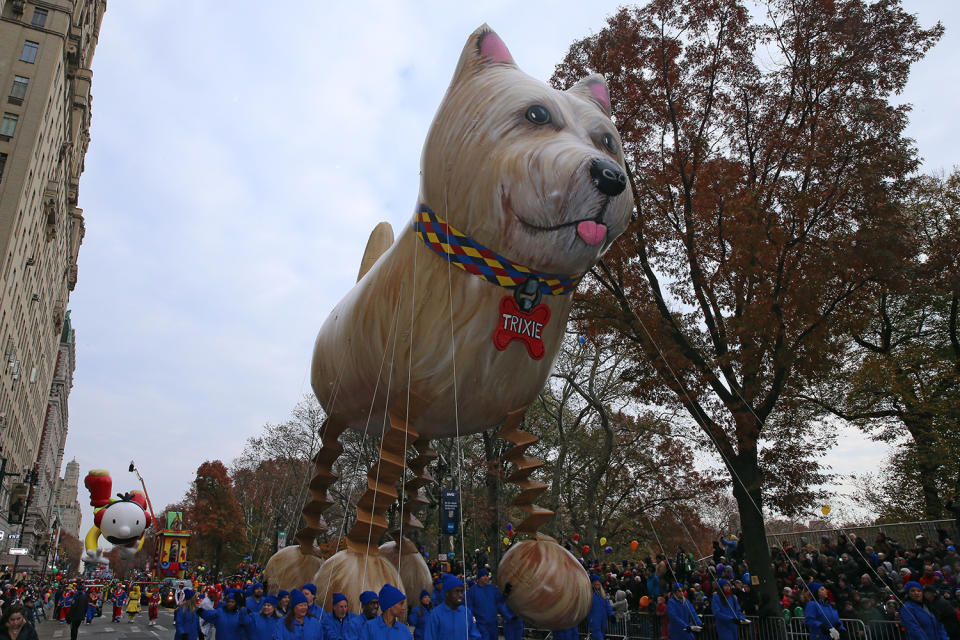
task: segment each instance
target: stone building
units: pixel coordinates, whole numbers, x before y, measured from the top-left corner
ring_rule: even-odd
[[[81,508],[78,495],[79,487],[80,467],[75,459],[66,464],[64,476],[59,479],[54,507],[55,517],[59,519],[62,531],[82,539],[80,531],[81,523]]]
[[[24,525],[26,535],[48,527],[67,427],[66,395],[73,376],[73,333],[64,336],[69,296],[77,281],[77,256],[84,233],[83,211],[78,207],[78,186],[90,137],[92,61],[106,0],[0,0],[0,350],[0,463],[5,475],[0,477],[0,529],[7,537],[0,547],[23,546],[24,539],[10,545],[9,535]],[[25,525],[9,523],[11,492],[22,491],[28,475],[33,487]]]

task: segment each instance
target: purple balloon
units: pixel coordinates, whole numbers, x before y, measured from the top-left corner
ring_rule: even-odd
[[[608,554],[612,553],[613,550],[611,546],[607,546],[604,550],[606,554]]]
[[[722,573],[725,571],[725,567],[722,563],[716,565],[716,570],[718,573]]]

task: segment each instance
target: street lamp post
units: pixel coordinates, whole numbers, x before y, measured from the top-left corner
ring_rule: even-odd
[[[19,534],[19,540],[22,542],[29,510],[32,500],[34,488],[38,482],[38,471],[36,463],[33,468],[27,471],[25,475],[25,480],[28,485],[28,492]],[[12,572],[15,576],[19,563],[20,556],[19,553],[15,558]]]

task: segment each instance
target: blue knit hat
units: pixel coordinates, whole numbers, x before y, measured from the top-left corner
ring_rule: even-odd
[[[815,581],[808,584],[807,586],[811,593],[815,596],[817,596],[819,590],[823,585]]]
[[[430,596],[430,593],[425,589],[420,592],[419,599],[421,599],[426,596]]]
[[[673,589],[674,591],[681,590],[683,589],[683,585],[681,583],[677,582],[673,584]]]
[[[275,607],[277,606],[278,602],[277,596],[273,595],[268,595],[264,597],[263,604],[269,604]]]
[[[343,593],[335,592],[332,596],[332,605],[335,605],[342,601],[347,601],[347,597]]]
[[[279,590],[277,594],[277,596],[278,600],[289,596],[290,592],[286,590]]]
[[[717,582],[718,586],[721,587],[721,588],[730,584],[728,580],[720,578]]]
[[[263,584],[259,582],[257,582],[252,585],[252,590],[261,589],[265,588]]]
[[[385,584],[381,589],[378,597],[380,608],[385,611],[397,604],[405,600],[406,596],[397,588],[389,584]]]
[[[307,599],[301,590],[293,590],[290,595],[290,608],[293,608],[299,604],[303,603],[307,603]]]
[[[464,587],[464,583],[458,578],[454,574],[444,573],[442,577],[443,592],[445,593],[449,591],[454,588],[460,587]]]
[[[909,581],[904,585],[905,591],[909,592],[910,590],[914,588],[922,590],[923,586],[919,582],[915,581]]]
[[[309,591],[315,596],[317,592],[317,588],[315,584],[311,583],[306,583],[301,587],[301,591],[303,590],[307,590]]]
[[[241,590],[239,589],[228,589],[225,594],[225,599],[231,599],[235,600],[238,604],[242,604],[244,602]]]
[[[183,593],[186,600],[191,600],[195,597],[196,593],[194,590],[190,589],[185,589]]]
[[[488,570],[484,568],[482,568],[478,570],[476,575],[478,579],[485,576],[489,576],[490,575]]]
[[[602,583],[603,579],[597,574],[591,574],[590,577],[590,581],[593,582],[598,582]]]
[[[372,591],[365,591],[360,594],[359,599],[362,606],[364,606],[368,603],[373,600],[378,600],[378,594]]]

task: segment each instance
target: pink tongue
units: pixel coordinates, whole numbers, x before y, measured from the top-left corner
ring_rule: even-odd
[[[593,221],[583,221],[577,224],[577,233],[585,243],[591,246],[597,245],[603,242],[607,233],[607,229],[606,225],[597,223]]]

